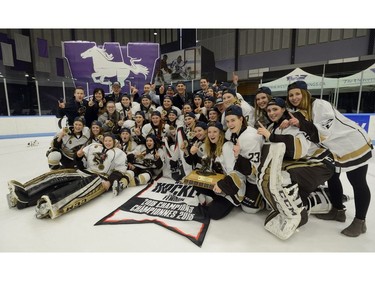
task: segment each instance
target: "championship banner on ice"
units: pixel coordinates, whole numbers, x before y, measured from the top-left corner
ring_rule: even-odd
[[[130,199],[117,209],[96,223],[95,225],[116,224],[155,223],[184,236],[200,247],[201,246],[208,228],[210,220],[208,216],[205,215],[196,195],[196,192],[192,186],[176,183],[163,179],[163,181],[155,181]]]

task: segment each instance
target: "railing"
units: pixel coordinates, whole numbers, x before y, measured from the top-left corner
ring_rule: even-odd
[[[0,80],[0,116],[17,116],[32,115],[36,116],[51,115],[55,115],[58,107],[57,101],[62,98],[66,99],[73,96],[75,86],[73,81],[52,81],[48,79],[41,80],[31,79],[19,80],[2,77]],[[346,88],[342,87],[330,92],[329,89],[326,89],[322,98],[327,100],[336,105],[339,111],[343,113],[375,113],[375,85],[367,85],[365,89],[358,81],[358,85],[354,87],[352,86],[350,91]],[[188,92],[199,89],[199,80],[185,81]],[[253,103],[253,93],[241,93],[245,99],[251,104]],[[320,90],[315,93],[312,91],[316,98],[320,98],[321,92]],[[93,94],[86,91],[86,95]]]

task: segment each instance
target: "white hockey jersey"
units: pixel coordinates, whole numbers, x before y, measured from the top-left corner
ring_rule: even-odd
[[[369,160],[372,156],[372,142],[365,130],[353,121],[343,115],[328,102],[324,100],[316,99],[313,103],[313,109],[312,107],[313,116],[312,116],[314,125],[317,127],[319,134],[320,142],[323,146],[328,148],[334,155],[336,163],[344,171],[348,171],[353,170],[368,163]]]
[[[68,158],[72,160],[74,159],[75,152],[89,141],[90,137],[90,130],[88,127],[84,127],[81,135],[77,136],[73,134],[64,135],[62,139],[61,148],[61,153]]]
[[[84,155],[86,159],[86,168],[90,171],[94,173],[109,176],[112,172],[117,171],[123,174],[127,171],[127,158],[125,153],[120,149],[116,147],[111,149],[104,149],[103,144],[93,143],[83,149]]]
[[[248,126],[245,131],[242,132],[238,138],[240,145],[240,154],[243,158],[248,159],[253,164],[255,168],[257,168],[260,162],[260,158],[262,146],[264,142],[263,137],[257,133],[257,130],[250,126]],[[226,130],[225,137],[227,140],[231,140],[231,138],[232,134],[230,130]]]
[[[122,121],[123,120],[128,118],[124,118],[125,114],[127,114],[126,111],[122,105],[121,102],[117,102],[115,105],[117,111],[120,113]],[[132,102],[131,105],[130,109],[133,117],[133,119],[136,113],[136,112],[141,110],[140,104],[137,102]]]
[[[254,127],[255,119],[255,110],[250,104],[243,100],[242,100],[239,106],[242,108],[242,113],[246,121],[248,126]],[[227,128],[225,117],[225,110],[222,114],[221,118],[221,122],[225,131]]]

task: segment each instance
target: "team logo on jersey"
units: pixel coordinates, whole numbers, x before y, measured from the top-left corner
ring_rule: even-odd
[[[329,129],[331,127],[333,119],[327,119],[329,120],[325,120],[325,121],[321,123],[321,126],[325,128],[325,129]]]
[[[106,160],[107,156],[107,154],[105,153],[100,152],[96,152],[95,154],[94,152],[94,160],[93,160],[96,165],[97,165],[99,170],[103,170],[105,166],[104,165],[104,161]]]

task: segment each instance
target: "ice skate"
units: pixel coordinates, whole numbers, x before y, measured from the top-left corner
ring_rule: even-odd
[[[45,199],[41,198],[38,202],[35,208],[36,214],[35,213],[36,218],[40,219],[45,218],[49,216],[50,208],[48,203]]]
[[[22,202],[17,195],[15,191],[16,187],[22,188],[23,190],[24,186],[20,182],[13,180],[12,180],[8,182],[9,194],[7,194],[7,199],[9,208],[12,208],[17,206],[17,202],[20,202],[25,203],[27,202]]]
[[[114,196],[117,196],[119,194],[120,190],[120,185],[118,181],[116,180],[115,180],[112,185],[112,191]]]
[[[127,180],[124,178],[123,177],[120,181],[116,180],[113,182],[112,189],[114,196],[118,196],[123,190],[127,188],[128,184]]]
[[[329,190],[328,189],[319,187],[316,191],[312,192],[308,197],[309,210],[309,214],[327,214],[332,209],[332,205],[329,198],[328,194],[325,192]]]

